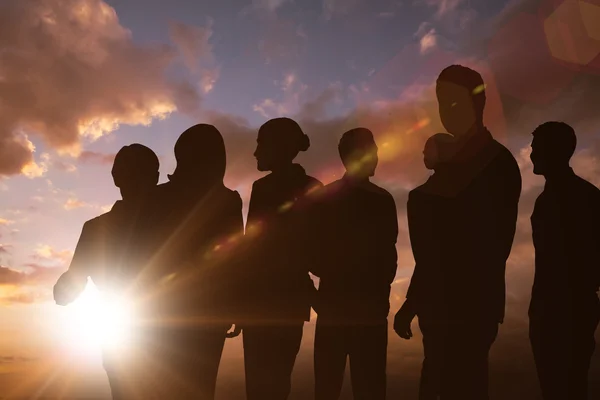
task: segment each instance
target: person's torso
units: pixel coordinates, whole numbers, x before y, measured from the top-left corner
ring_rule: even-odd
[[[598,244],[598,211],[600,207],[599,191],[589,183],[574,175],[557,185],[548,186],[537,200],[531,219],[535,252],[535,275],[532,296],[531,312],[536,313],[550,312],[557,307],[593,307],[597,302],[597,293],[600,280],[600,250]]]
[[[397,235],[394,208],[389,204],[394,201],[386,191],[369,182],[358,184],[350,184],[343,179],[326,186],[324,193],[324,228],[327,232],[323,245],[325,261],[319,285],[320,317],[345,317],[351,319],[374,317],[387,317],[389,306],[390,282],[390,271],[395,271],[395,248]]]
[[[247,272],[249,276],[248,287],[249,294],[246,300],[255,306],[253,312],[271,315],[278,318],[293,315],[297,318],[307,319],[309,315],[310,303],[309,299],[313,284],[308,274],[309,269],[302,256],[306,236],[304,218],[309,218],[312,194],[322,186],[319,181],[307,175],[300,166],[295,165],[289,171],[273,173],[254,183],[246,229]]]

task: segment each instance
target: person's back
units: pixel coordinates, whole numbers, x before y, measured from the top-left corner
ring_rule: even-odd
[[[301,220],[304,209],[303,205],[310,197],[312,191],[319,189],[322,185],[318,180],[306,174],[303,168],[297,164],[292,164],[286,169],[274,172],[256,181],[253,186],[247,221],[248,238],[251,242],[250,259],[253,277],[250,290],[254,293],[247,301],[255,306],[248,317],[282,322],[286,320],[297,321],[308,320],[312,294],[314,290],[314,286],[308,274],[308,266],[303,264],[297,252],[302,251],[299,238],[303,237]]]
[[[456,260],[454,280],[451,284],[457,290],[452,298],[455,308],[468,318],[480,318],[500,323],[504,320],[505,297],[505,274],[506,262],[510,253],[516,227],[516,218],[521,187],[521,179],[518,166],[510,151],[492,138],[488,131],[482,133],[480,139],[467,144],[463,149],[465,153],[464,159],[457,159],[460,176],[465,181],[460,184],[465,187],[456,197],[456,211],[457,224],[455,234],[462,239],[456,251],[460,258]]]
[[[544,400],[567,398],[577,400],[587,399],[587,375],[595,345],[594,334],[600,318],[600,304],[597,293],[600,286],[600,203],[600,190],[575,174],[568,163],[576,148],[576,138],[574,130],[566,124],[558,122],[548,122],[539,126],[533,133],[531,158],[534,168],[533,173],[546,177],[546,184],[543,192],[538,198],[531,218],[535,258],[535,275],[529,312],[530,324],[530,338]]]
[[[379,322],[388,317],[390,286],[396,272],[396,250],[397,226],[394,201],[389,192],[368,181],[354,182],[350,179],[344,178],[326,186],[323,194],[324,222],[331,226],[330,236],[324,239],[324,251],[328,253],[319,276],[319,318],[332,322],[353,324],[373,322]]]
[[[154,269],[152,280],[160,287],[164,287],[160,296],[156,296],[152,301],[152,313],[154,317],[172,320],[199,320],[214,321],[224,310],[224,301],[231,302],[227,287],[233,274],[231,263],[234,249],[233,241],[239,241],[243,232],[243,222],[241,216],[242,203],[239,194],[219,184],[208,189],[194,190],[189,183],[173,179],[157,187],[156,201],[153,203],[155,219],[158,225],[155,248],[159,250],[151,263]],[[220,321],[224,325],[228,324],[224,321]]]
[[[358,400],[383,400],[386,396],[386,355],[390,288],[396,274],[397,262],[396,242],[398,233],[397,213],[393,197],[385,190],[370,182],[378,163],[377,148],[372,133],[366,128],[356,128],[345,133],[340,140],[339,153],[347,172],[342,179],[327,186],[321,195],[318,214],[320,235],[312,239],[320,242],[319,262],[313,272],[320,278],[316,309],[318,315],[315,336],[315,396],[316,400],[335,399],[340,397],[346,361],[349,357],[354,398]]]

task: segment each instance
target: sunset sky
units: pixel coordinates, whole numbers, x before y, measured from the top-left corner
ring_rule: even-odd
[[[161,183],[174,168],[173,146],[178,135],[195,122],[213,123],[225,137],[228,154],[227,185],[241,193],[246,208],[252,181],[258,178],[253,154],[258,126],[272,116],[295,117],[312,141],[312,147],[297,159],[310,173],[327,183],[341,176],[336,144],[344,131],[361,125],[374,131],[382,154],[376,181],[395,195],[400,226],[398,271],[391,298],[392,313],[401,305],[414,265],[408,239],[405,210],[408,191],[427,179],[421,152],[427,136],[443,130],[436,112],[434,79],[443,68],[456,62],[479,70],[487,84],[486,124],[494,136],[513,152],[523,172],[523,188],[517,234],[507,269],[507,317],[492,352],[492,391],[498,399],[534,399],[538,392],[527,337],[527,309],[533,274],[533,256],[529,217],[544,182],[532,174],[528,151],[533,129],[546,120],[561,120],[575,127],[580,142],[572,166],[581,176],[600,186],[600,1],[554,0],[214,0],[1,0],[0,11],[0,397],[108,398],[108,387],[96,352],[73,344],[66,329],[73,314],[51,302],[53,282],[67,268],[84,221],[106,212],[119,196],[110,174],[112,159],[121,146],[138,141],[152,148],[161,157]],[[388,369],[391,398],[415,398],[422,354],[419,334],[410,343],[390,335]],[[227,342],[218,385],[218,399],[243,399],[243,374],[240,338]],[[293,399],[300,399],[312,393],[312,340],[314,324],[308,325],[295,372]],[[600,357],[597,353],[591,374],[600,377]],[[596,395],[600,397],[600,378],[592,381]]]

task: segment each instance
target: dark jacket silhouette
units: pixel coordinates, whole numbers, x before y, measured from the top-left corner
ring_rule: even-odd
[[[505,303],[505,268],[515,234],[521,181],[518,165],[510,152],[493,138],[482,122],[485,103],[485,86],[478,72],[456,64],[443,70],[438,78],[436,90],[442,122],[454,139],[452,155],[436,172],[426,184],[410,193],[408,207],[410,236],[416,263],[405,303],[396,316],[395,329],[399,335],[407,339],[411,337],[410,322],[417,313],[423,338],[425,356],[421,378],[420,399],[488,399],[488,353],[496,337],[499,323],[503,322]]]
[[[440,174],[436,173],[426,184],[410,193],[408,205],[413,251],[432,258],[427,241],[412,240],[413,236],[419,236],[424,225],[414,221],[415,213],[422,215],[420,208],[429,208],[432,202],[440,205],[435,218],[437,243],[456,257],[445,257],[448,272],[441,274],[444,285],[452,291],[443,301],[451,311],[449,318],[470,318],[497,323],[503,322],[505,303],[505,265],[511,249],[515,231],[521,183],[520,173],[514,157],[506,148],[492,138],[488,130],[484,130],[463,145],[449,166],[443,167]],[[435,283],[440,276],[421,271],[419,265],[428,265],[417,261],[406,299],[414,299],[417,312],[421,300],[425,302],[439,295],[438,288],[430,285],[430,276]]]
[[[319,262],[312,272],[320,278],[316,310],[318,314],[315,341],[315,366],[316,400],[336,399],[340,396],[347,357],[350,361],[354,399],[385,399],[386,386],[387,320],[391,285],[396,274],[397,262],[396,242],[398,233],[397,213],[393,197],[384,189],[370,182],[368,178],[374,174],[377,163],[377,148],[371,132],[363,127],[346,132],[339,143],[340,154],[348,171],[343,178],[326,186],[320,196],[318,226],[312,239],[320,241]]]
[[[145,259],[147,247],[137,234],[137,226],[149,216],[144,212],[158,179],[159,160],[153,151],[146,147],[138,144],[132,144],[121,149],[116,155],[112,171],[115,185],[120,188],[123,199],[116,202],[110,211],[85,223],[77,245],[68,271],[61,276],[54,287],[54,297],[57,304],[66,305],[75,300],[85,288],[89,276],[103,294],[127,295],[133,301],[137,300],[136,296],[137,275]],[[144,378],[145,368],[120,354],[118,350],[106,348],[103,353],[103,363],[109,379],[113,400],[131,398],[130,387]],[[141,333],[136,330],[135,335]]]
[[[243,232],[242,203],[239,194],[225,187],[223,183],[226,161],[224,141],[218,130],[213,125],[199,124],[188,129],[179,138],[175,146],[177,167],[169,182],[158,186],[154,204],[154,221],[146,230],[154,240],[156,250],[144,276],[144,282],[151,291],[145,305],[159,345],[154,352],[155,360],[164,368],[173,371],[175,378],[164,377],[161,389],[164,398],[179,398],[214,399],[217,374],[227,330],[233,323],[229,307],[233,297],[230,288],[234,275],[234,242],[241,239]]]
[[[247,396],[249,400],[286,399],[290,391],[292,370],[301,342],[304,321],[309,321],[311,304],[315,294],[315,288],[309,276],[305,252],[310,251],[302,242],[305,217],[309,215],[308,207],[312,193],[323,185],[317,180],[307,175],[302,167],[292,161],[300,151],[308,150],[309,139],[294,121],[286,118],[278,118],[267,122],[259,130],[256,153],[258,170],[273,172],[254,183],[248,213],[246,233],[248,248],[246,255],[246,289],[242,298],[245,311],[243,327]]]
[[[588,371],[595,346],[594,334],[600,317],[600,306],[597,293],[600,286],[600,235],[600,190],[575,174],[568,164],[576,145],[575,133],[571,127],[563,123],[551,122],[542,125],[534,131],[531,156],[535,173],[546,176],[546,184],[544,190],[538,198],[531,219],[535,252],[535,276],[529,313],[530,319],[530,336],[544,400],[563,399],[587,400]]]

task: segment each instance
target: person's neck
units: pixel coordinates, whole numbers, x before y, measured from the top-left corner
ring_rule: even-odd
[[[344,176],[344,179],[349,182],[353,184],[361,184],[370,182],[370,176],[361,174],[353,174],[346,172]]]
[[[572,168],[568,165],[557,168],[555,168],[548,172],[544,176],[547,183],[551,184],[562,181],[567,178],[571,177],[574,173]]]
[[[272,167],[271,172],[274,174],[284,174],[295,168],[297,164],[295,164],[292,162],[288,163],[282,164]]]
[[[458,138],[457,139],[460,143],[465,143],[476,137],[483,134],[486,130],[484,125],[482,121],[479,121],[469,129],[465,134]]]

